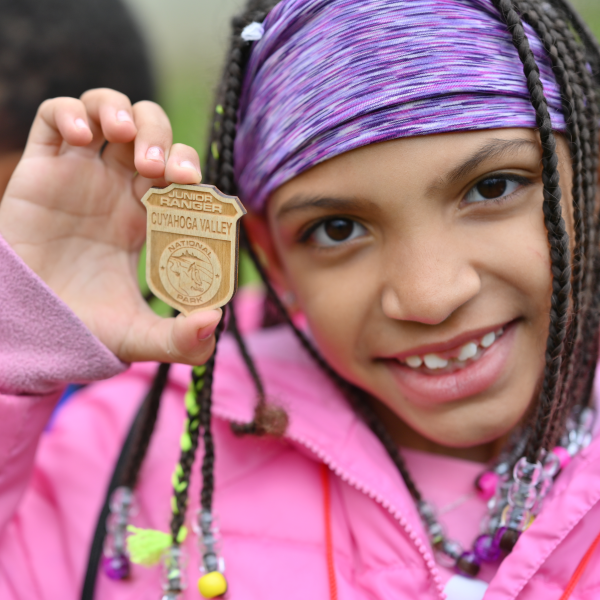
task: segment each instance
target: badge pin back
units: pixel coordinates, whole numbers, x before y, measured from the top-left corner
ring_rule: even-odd
[[[147,243],[146,274],[147,282],[153,294],[185,315],[195,311],[213,309],[225,305],[235,293],[238,276],[239,232],[240,218],[247,212],[237,197],[222,194],[216,187],[204,184],[196,185],[172,184],[165,188],[150,188],[142,199],[147,211]]]

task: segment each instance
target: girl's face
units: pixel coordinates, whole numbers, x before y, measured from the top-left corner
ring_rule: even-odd
[[[320,164],[277,189],[269,201],[266,218],[251,221],[251,231],[267,255],[271,275],[286,297],[295,296],[293,309],[304,313],[320,352],[342,376],[374,395],[396,438],[416,447],[472,448],[503,438],[524,417],[541,381],[548,325],[551,277],[547,236],[542,213],[541,149],[536,133],[525,129],[457,133],[401,139],[360,148]],[[571,174],[568,150],[564,141],[559,139],[564,206],[570,205]]]

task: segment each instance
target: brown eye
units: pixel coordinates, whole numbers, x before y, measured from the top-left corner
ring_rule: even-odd
[[[354,222],[346,219],[334,219],[324,223],[324,228],[326,235],[334,241],[339,242],[347,240],[352,235],[354,228]]]
[[[335,217],[322,222],[312,231],[311,238],[316,245],[323,246],[334,246],[352,240],[365,234],[366,230],[364,226],[357,222],[350,219]]]
[[[483,198],[488,199],[498,198],[505,194],[508,186],[508,181],[504,179],[487,179],[477,184],[476,189]]]
[[[524,178],[513,175],[500,176],[490,177],[479,182],[466,194],[464,201],[469,204],[480,203],[487,201],[499,200],[510,195],[521,187],[528,185],[530,181]]]

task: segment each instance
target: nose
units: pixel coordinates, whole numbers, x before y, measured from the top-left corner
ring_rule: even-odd
[[[481,288],[480,276],[472,264],[453,240],[437,235],[415,241],[409,245],[398,243],[395,248],[388,248],[381,302],[383,311],[388,318],[434,325],[444,322],[458,309],[478,294]]]

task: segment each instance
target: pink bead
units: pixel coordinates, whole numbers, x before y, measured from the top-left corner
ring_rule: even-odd
[[[476,483],[479,498],[485,501],[490,500],[495,494],[500,480],[499,475],[492,471],[485,471],[478,479]]]
[[[564,447],[558,446],[551,451],[559,458],[560,468],[563,469],[570,463],[571,457],[568,451]]]

